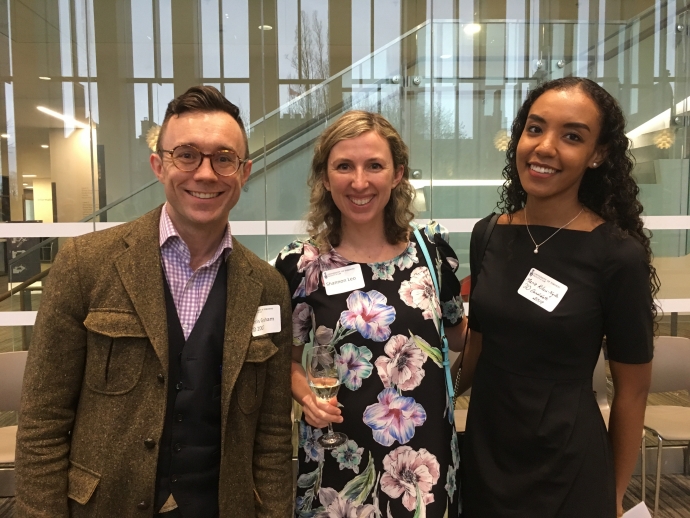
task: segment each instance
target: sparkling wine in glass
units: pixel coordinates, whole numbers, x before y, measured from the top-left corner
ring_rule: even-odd
[[[309,386],[316,396],[321,400],[327,402],[336,396],[341,385],[336,362],[337,354],[333,346],[328,345],[326,346],[315,346],[308,352],[307,359],[307,378]],[[345,443],[348,439],[346,435],[342,433],[333,431],[330,421],[328,424],[328,433],[320,436],[317,440],[320,445],[326,449],[332,449],[340,445]]]

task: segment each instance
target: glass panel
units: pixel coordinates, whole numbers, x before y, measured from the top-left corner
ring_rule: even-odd
[[[308,209],[307,180],[315,139],[333,120],[352,107],[383,113],[402,134],[410,149],[419,220],[437,218],[449,227],[461,262],[459,277],[467,275],[468,234],[474,219],[487,215],[496,205],[511,122],[527,92],[542,81],[580,73],[599,82],[619,100],[627,116],[642,203],[652,232],[655,263],[662,278],[662,299],[690,299],[688,220],[690,158],[687,153],[690,118],[690,89],[688,81],[688,18],[685,0],[621,2],[427,0],[423,5],[399,0],[328,2],[313,0],[278,0],[272,3],[243,0],[200,0],[194,3],[159,0],[96,2],[92,0],[52,0],[30,7],[17,0],[0,0],[0,70],[3,77],[0,108],[0,220],[87,223],[80,231],[93,230],[95,224],[130,221],[165,201],[163,192],[150,171],[148,159],[169,101],[193,84],[216,84],[240,109],[248,130],[252,175],[231,215],[235,235],[263,258],[272,259],[283,245],[301,233],[300,221]],[[0,279],[0,294],[24,282],[16,258],[9,257],[10,240],[26,237],[8,229],[0,246],[4,251]],[[24,259],[45,272],[59,247],[60,238],[38,238]],[[0,301],[0,311],[35,310],[40,303],[40,283]],[[27,328],[0,326],[0,343],[24,348]],[[49,226],[45,236],[56,235]]]

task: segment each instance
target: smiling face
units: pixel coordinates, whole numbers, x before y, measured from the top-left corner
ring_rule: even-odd
[[[155,153],[150,156],[150,163],[155,175],[164,186],[167,202],[168,213],[176,229],[183,237],[194,232],[222,232],[228,220],[229,211],[234,207],[239,198],[241,189],[249,176],[251,169],[251,160],[241,166],[235,174],[229,177],[222,177],[215,174],[207,157],[195,171],[186,172],[175,167],[168,153],[162,153],[162,157]],[[222,149],[234,150],[240,158],[247,158],[242,132],[238,124],[227,112],[187,112],[177,116],[173,116],[167,123],[160,148],[170,150],[182,144],[191,144],[204,153],[209,154]]]
[[[577,201],[579,186],[587,169],[597,167],[605,156],[605,150],[596,144],[600,131],[600,114],[595,102],[578,87],[564,90],[549,90],[536,99],[531,108],[516,150],[516,163],[521,184],[528,196],[543,199],[556,199],[566,202]]]
[[[331,194],[335,204],[341,212],[343,230],[353,226],[367,226],[373,230],[378,226],[383,230],[384,210],[391,196],[391,192],[401,181],[405,167],[401,165],[395,168],[390,148],[387,140],[374,131],[368,131],[354,138],[343,140],[333,146],[328,157],[326,174],[323,179],[324,186]]]

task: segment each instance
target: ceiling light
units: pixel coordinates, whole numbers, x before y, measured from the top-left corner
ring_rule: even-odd
[[[89,125],[79,121],[73,118],[54,111],[49,109],[42,106],[38,106],[37,109],[42,112],[53,117],[60,119],[67,123],[72,125],[78,128],[87,129],[89,128]]]
[[[23,186],[27,186],[30,184],[26,183],[23,183]]]
[[[269,25],[260,25],[258,28],[261,30],[269,31],[273,29],[273,27]]]
[[[441,57],[439,58],[443,59],[447,59],[451,57],[453,55],[449,54],[444,54],[439,56]]]
[[[49,148],[49,145],[45,144],[41,145],[41,149],[42,148],[46,149]]]
[[[23,174],[25,175],[21,175],[25,178],[36,178],[37,175],[32,174],[26,175],[28,174]]]
[[[476,34],[477,33],[481,31],[481,25],[473,23],[465,25],[464,30],[465,34],[470,35]]]
[[[26,189],[34,189],[34,187],[32,186],[26,186]]]
[[[39,76],[39,78],[40,80],[49,81],[51,80],[51,78],[46,76]]]
[[[2,138],[6,139],[10,138],[10,135],[6,133],[2,133],[4,134],[0,134],[0,138]]]

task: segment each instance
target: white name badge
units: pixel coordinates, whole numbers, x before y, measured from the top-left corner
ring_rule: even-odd
[[[553,311],[561,301],[568,289],[568,287],[536,269],[532,268],[517,293],[549,312]]]
[[[630,510],[623,514],[623,518],[651,518],[651,515],[649,511],[644,502],[642,502],[630,509]]]
[[[256,314],[252,331],[252,336],[258,336],[270,333],[276,333],[281,331],[281,324],[280,305],[267,305],[259,307]]]
[[[352,291],[356,289],[363,288],[365,284],[360,264],[354,264],[322,272],[322,279],[327,295],[333,295]]]

